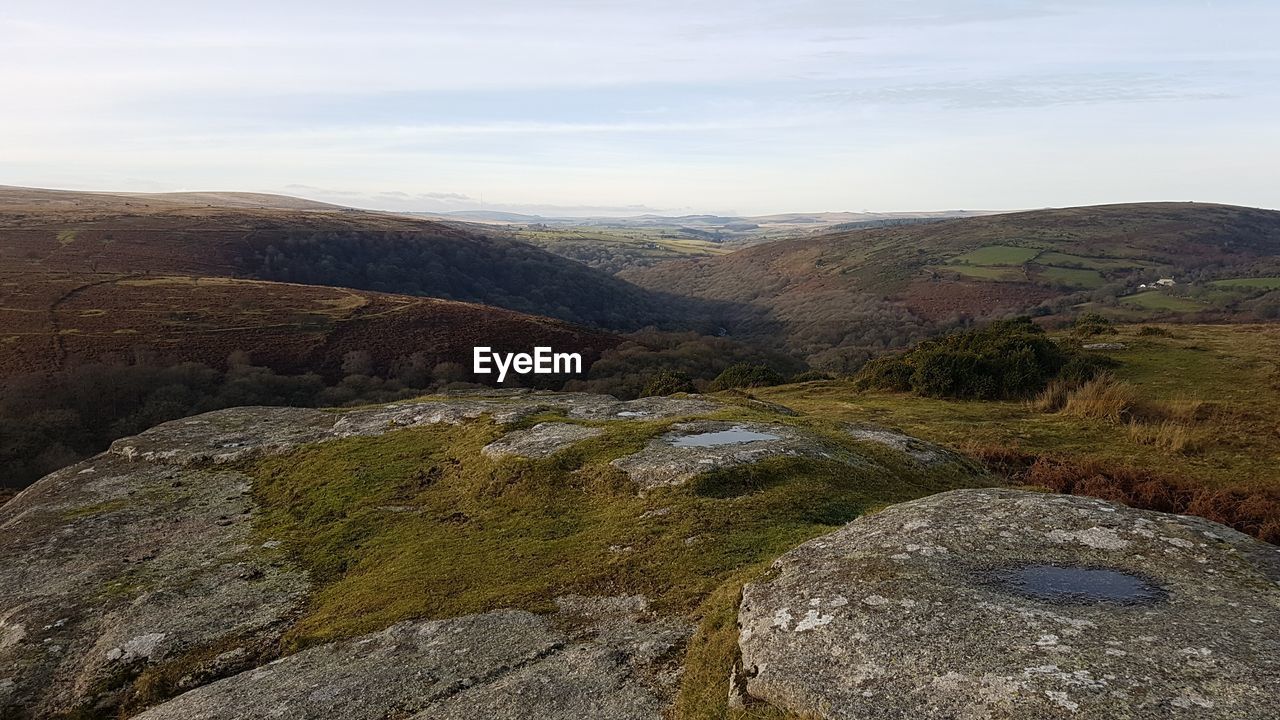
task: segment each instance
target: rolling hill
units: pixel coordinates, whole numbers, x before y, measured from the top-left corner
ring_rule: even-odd
[[[667,300],[603,273],[510,238],[493,237],[419,218],[350,209],[279,196],[232,193],[123,194],[67,192],[0,187],[0,282],[16,282],[29,274],[83,276],[151,274],[233,277],[351,288],[483,303],[609,329],[633,329],[662,322],[672,315]]]
[[[730,310],[714,319],[732,335],[764,340],[775,338],[819,365],[844,370],[886,347],[899,347],[968,320],[1022,313],[1051,316],[1092,308],[1133,320],[1182,314],[1208,319],[1264,317],[1279,300],[1267,280],[1280,275],[1280,212],[1239,207],[1191,203],[1146,203],[1032,211],[911,225],[837,232],[755,246],[725,256],[669,262],[620,273],[625,278],[655,291],[682,291],[724,304]],[[1176,277],[1177,286],[1139,293],[1139,285],[1165,277]],[[1225,279],[1248,279],[1231,285],[1212,284]],[[1151,291],[1166,302],[1152,302]]]
[[[473,345],[491,345],[510,352],[540,345],[578,350],[588,362],[621,339],[560,321],[472,303],[346,289],[229,278],[139,274],[77,276],[28,274],[21,282],[0,286],[0,316],[7,318],[0,336],[0,378],[22,374],[54,372],[91,362],[144,359],[163,366],[189,361],[221,368],[231,353],[245,353],[252,362],[283,374],[315,372],[333,381],[342,377],[344,357],[361,352],[369,374],[386,377],[413,364],[429,371],[441,363],[456,363],[469,369]]]
[[[846,212],[792,213],[756,216],[689,215],[681,216],[644,215],[628,217],[549,217],[485,211],[466,211],[453,213],[422,213],[416,214],[459,224],[464,228],[480,226],[486,234],[500,234],[530,243],[557,255],[612,273],[669,260],[723,254],[756,244],[828,231],[925,223],[951,218],[986,215],[991,213],[976,211],[904,212],[892,213]]]

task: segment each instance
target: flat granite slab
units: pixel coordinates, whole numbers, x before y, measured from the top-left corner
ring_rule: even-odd
[[[752,697],[805,716],[867,720],[986,718],[1014,720],[1050,718],[1275,720],[1280,708],[1280,549],[1204,519],[1137,510],[1085,497],[991,489],[956,490],[893,506],[785,553],[763,580],[745,586],[739,616],[742,669],[735,681]]]

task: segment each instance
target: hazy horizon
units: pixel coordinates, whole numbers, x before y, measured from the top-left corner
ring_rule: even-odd
[[[11,70],[0,77],[9,112],[0,117],[0,184],[131,192],[213,190],[273,192],[381,210],[446,212],[477,209],[547,215],[732,214],[839,211],[995,210],[1158,200],[1280,207],[1280,50],[1274,40],[1280,9],[1274,2],[1191,0],[1057,3],[1008,0],[787,3],[700,1],[674,3],[492,2],[480,7],[448,3],[229,2],[203,8],[154,2],[49,4],[18,0],[0,12],[0,61]]]

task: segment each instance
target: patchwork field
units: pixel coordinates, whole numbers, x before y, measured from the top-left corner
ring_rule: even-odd
[[[1280,289],[1280,277],[1257,277],[1253,278],[1239,278],[1213,281],[1209,283],[1211,286],[1229,289],[1262,290],[1275,290]]]
[[[1143,264],[1116,258],[1078,256],[1048,250],[1049,244],[1034,241],[1031,247],[1000,245],[989,245],[951,258],[948,264],[937,266],[937,271],[957,273],[970,278],[1009,282],[1025,282],[1084,289],[1095,289],[1103,286],[1106,281],[1104,273],[1131,272],[1143,270]]]
[[[737,248],[719,240],[711,233],[671,228],[639,228],[617,229],[525,227],[508,231],[516,238],[531,243],[557,255],[612,273],[629,268],[649,266],[662,261],[692,257],[706,257],[726,254]]]
[[[902,347],[966,322],[1022,314],[1065,320],[1082,311],[1105,312],[1125,320],[1152,320],[1191,314],[1199,321],[1258,321],[1280,316],[1280,295],[1267,296],[1280,269],[1280,212],[1200,203],[1145,203],[1040,210],[916,225],[830,233],[755,246],[723,256],[680,260],[625,271],[620,276],[657,291],[688,294],[723,303],[712,317],[726,332],[760,342],[779,342],[825,371],[844,372],[888,348]],[[1140,286],[1172,275],[1180,285],[1174,291],[1142,292]]]
[[[953,257],[952,262],[970,265],[991,266],[1019,266],[1034,259],[1039,253],[1039,249],[1004,245],[990,245]]]

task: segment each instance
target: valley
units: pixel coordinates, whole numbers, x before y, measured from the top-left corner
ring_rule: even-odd
[[[620,276],[657,292],[685,288],[698,297],[727,304],[715,320],[732,335],[781,344],[824,371],[849,372],[885,348],[900,347],[973,321],[1028,313],[1049,322],[1092,310],[1129,321],[1177,317],[1205,320],[1268,319],[1276,316],[1280,296],[1271,295],[1265,278],[1272,277],[1280,248],[1280,212],[1226,206],[1155,203],[1030,211],[898,227],[831,233],[766,244],[716,258],[677,261],[622,272]],[[1139,292],[1139,285],[1176,275],[1178,286]]]
[[[1107,566],[1144,590],[1139,604],[1162,624],[1194,626],[1220,597],[1202,593],[1193,556],[1161,551],[1152,526],[1180,552],[1240,554],[1228,578],[1230,601],[1268,618],[1261,583],[1280,538],[1279,326],[1266,322],[1280,302],[1280,212],[1221,206],[1145,204],[831,226],[723,239],[666,227],[496,227],[353,210],[273,196],[231,194],[103,195],[5,189],[0,199],[0,467],[5,556],[49,559],[34,576],[2,566],[5,607],[16,608],[0,624],[0,716],[156,720],[260,716],[256,708],[357,717],[516,717],[528,705],[565,717],[798,720],[861,679],[841,661],[809,667],[813,644],[829,654],[822,628],[875,626],[842,595],[815,595],[807,581],[856,566],[863,606],[906,613],[880,632],[925,675],[971,662],[922,645],[913,603],[978,592],[990,608],[1053,602],[1003,590],[981,570]],[[583,372],[497,378],[472,373],[473,349],[482,345],[505,361],[538,345],[583,354]],[[1048,627],[995,615],[971,626],[995,627],[1004,652],[977,655],[974,673],[1010,672],[1034,658],[1022,636]],[[1045,675],[1013,694],[1024,708],[1060,692],[1109,714],[1115,701]],[[1055,616],[1133,634],[1125,614],[1106,604],[1053,604]],[[1148,691],[1170,703],[1189,682],[1177,657],[1156,649],[1142,656],[1173,679]],[[1232,661],[1271,642],[1243,621],[1223,625]],[[1265,703],[1267,682],[1233,669],[1241,693],[1225,711]],[[430,682],[388,679],[381,652],[431,672]],[[959,680],[936,701],[967,708],[973,690]],[[1017,539],[974,507],[1021,518]],[[438,632],[473,649],[465,658],[439,652]],[[1072,663],[1095,669],[1098,651],[1065,649]],[[1165,601],[1168,587],[1197,598],[1195,608]],[[867,527],[897,552],[859,544]],[[980,643],[964,623],[948,631],[961,642]],[[1137,564],[1123,551],[1132,545],[1158,559]],[[951,551],[981,568],[955,574]],[[323,702],[294,687],[326,685]],[[898,573],[925,573],[905,590]]]
[[[0,720],[1280,720],[1280,46],[1280,3],[1264,0],[1088,2],[1001,0],[361,3],[16,1],[0,17],[0,406]]]
[[[647,267],[665,260],[717,256],[757,244],[834,231],[917,224],[962,217],[976,217],[992,213],[968,211],[882,213],[862,212],[793,213],[758,216],[730,216],[700,215],[678,216],[645,215],[632,217],[548,217],[474,211],[470,212],[422,214],[428,217],[480,226],[486,231],[502,233],[538,246],[550,252],[614,274],[628,269]]]

